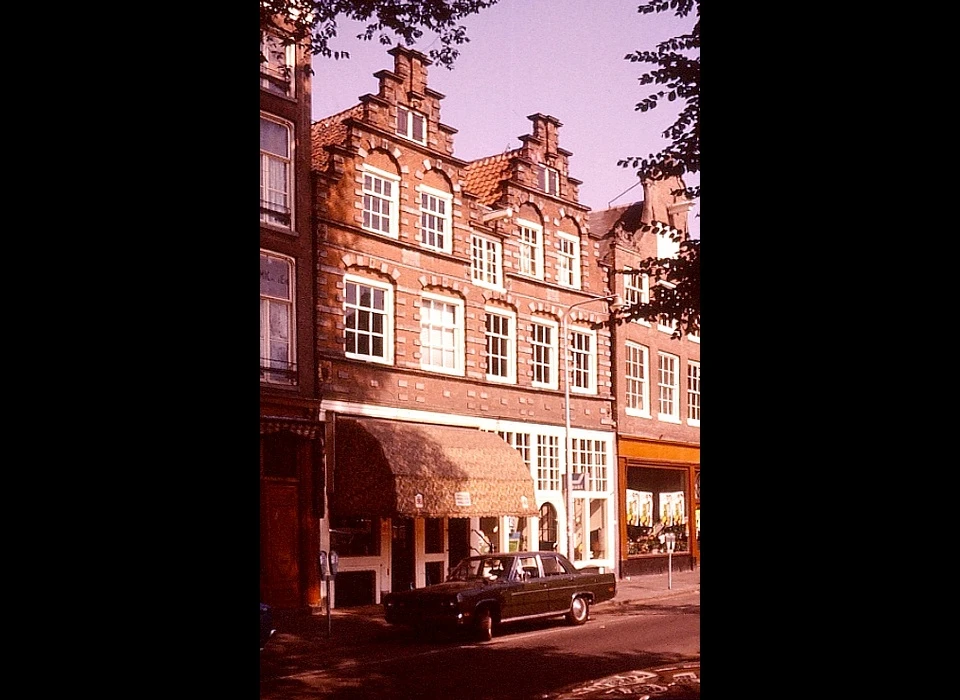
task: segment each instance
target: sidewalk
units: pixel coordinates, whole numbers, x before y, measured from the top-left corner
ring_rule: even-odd
[[[372,643],[389,640],[406,633],[404,629],[387,624],[383,618],[383,610],[381,605],[367,605],[332,610],[312,615],[274,611],[274,622],[277,632],[260,655],[260,680],[331,668],[364,657],[364,647]],[[597,605],[597,610],[606,610],[613,606],[643,605],[647,604],[670,605],[673,597],[700,591],[700,568],[698,564],[694,570],[674,571],[670,574],[652,574],[619,579],[615,599]]]

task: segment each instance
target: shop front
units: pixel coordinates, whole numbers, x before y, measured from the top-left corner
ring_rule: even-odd
[[[472,428],[340,415],[335,418],[334,449],[335,458],[327,484],[329,508],[329,548],[339,554],[339,572],[335,582],[334,607],[378,603],[385,592],[411,589],[443,581],[449,566],[468,554],[518,547],[529,538],[530,520],[537,516],[533,478],[519,453],[496,434]]]
[[[668,568],[694,568],[699,560],[700,530],[700,495],[699,491],[700,463],[699,446],[670,443],[628,437],[619,439],[618,454],[620,517],[620,575],[624,576],[666,572]],[[671,538],[673,542],[673,552],[667,551]]]

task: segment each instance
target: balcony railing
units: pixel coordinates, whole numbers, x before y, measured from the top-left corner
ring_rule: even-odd
[[[297,384],[297,375],[298,371],[296,363],[260,358],[260,381],[275,384],[281,384],[293,386]]]

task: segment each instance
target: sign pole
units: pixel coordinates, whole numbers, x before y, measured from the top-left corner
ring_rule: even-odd
[[[331,638],[331,625],[332,621],[331,610],[331,587],[330,583],[331,577],[329,574],[325,576],[326,586],[327,608],[327,638]]]
[[[666,533],[666,543],[668,555],[668,589],[672,589],[672,556],[675,546],[675,533]]]

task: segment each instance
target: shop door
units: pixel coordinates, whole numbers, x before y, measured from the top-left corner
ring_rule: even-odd
[[[392,525],[391,560],[392,572],[392,591],[397,592],[412,589],[415,585],[414,539],[415,535],[413,518],[393,518]]]
[[[298,569],[299,554],[297,486],[263,481],[261,517],[261,598],[263,602],[278,608],[294,608],[299,605],[300,595]]]

